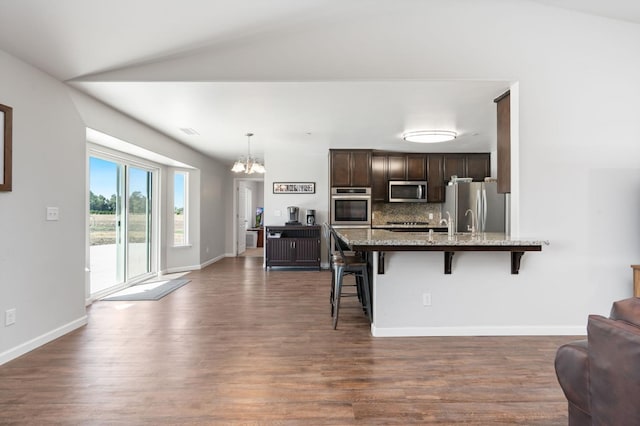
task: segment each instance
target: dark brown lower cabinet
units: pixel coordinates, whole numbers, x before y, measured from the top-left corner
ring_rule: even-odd
[[[265,238],[266,250],[265,267],[281,266],[298,267],[312,267],[320,269],[320,252],[321,230],[320,226],[267,226]]]

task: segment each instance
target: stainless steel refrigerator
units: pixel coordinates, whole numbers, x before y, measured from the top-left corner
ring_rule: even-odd
[[[470,209],[477,219],[476,232],[499,232],[503,233],[507,231],[507,208],[505,195],[497,193],[497,184],[493,182],[458,182],[451,185],[446,186],[445,202],[442,211],[442,217],[446,218],[447,210],[455,223],[456,232],[470,232],[472,221],[471,214],[464,215]]]

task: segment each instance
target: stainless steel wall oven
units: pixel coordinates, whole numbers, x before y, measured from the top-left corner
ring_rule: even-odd
[[[331,191],[331,226],[370,227],[371,223],[371,188],[367,187],[334,187]]]

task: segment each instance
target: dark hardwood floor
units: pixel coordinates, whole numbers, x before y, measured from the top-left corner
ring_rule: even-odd
[[[313,425],[384,424],[567,425],[566,402],[555,377],[553,362],[557,347],[572,337],[467,337],[371,338],[368,324],[355,299],[344,299],[337,331],[332,329],[328,302],[330,274],[326,271],[263,271],[260,258],[228,258],[199,271],[184,276],[192,282],[157,302],[95,302],[89,309],[89,325],[0,367],[0,424],[244,424]]]

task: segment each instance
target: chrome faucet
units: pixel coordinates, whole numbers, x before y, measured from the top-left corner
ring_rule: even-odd
[[[475,216],[475,214],[471,209],[467,209],[465,213],[465,218],[470,212],[471,214],[471,224],[472,225],[468,226],[468,231],[469,229],[472,235],[472,236],[476,234],[477,224],[477,220]]]
[[[453,236],[455,232],[455,229],[454,222],[451,217],[449,211],[446,211],[447,219],[443,218],[440,220],[440,224],[443,224],[447,226],[448,230],[448,236]]]

